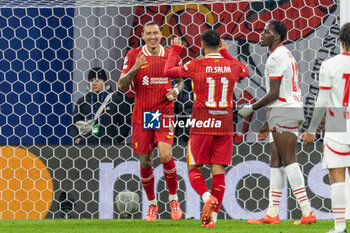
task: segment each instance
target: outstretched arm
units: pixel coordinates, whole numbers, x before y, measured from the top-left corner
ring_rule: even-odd
[[[232,60],[238,60],[236,59],[231,55],[229,53],[227,49],[227,43],[222,39],[221,38],[220,45],[220,53],[225,59]]]
[[[171,40],[171,48],[170,53],[168,57],[167,61],[165,65],[164,71],[165,75],[171,77],[182,78],[181,74],[182,68],[184,66],[176,66],[177,60],[178,62],[178,57],[180,54],[183,48],[183,44],[182,46],[181,41],[179,38],[173,38],[175,39]]]
[[[239,76],[240,78],[241,79],[242,79],[249,75],[249,69],[241,62],[235,58],[228,52],[227,47],[227,43],[222,39],[220,43],[220,51],[219,51],[222,57],[229,60],[235,61],[241,65],[242,69],[242,70]]]

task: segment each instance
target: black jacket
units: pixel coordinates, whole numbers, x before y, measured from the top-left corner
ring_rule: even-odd
[[[91,92],[88,93],[79,99],[74,109],[73,118],[73,123],[71,129],[71,134],[75,143],[76,138],[80,138],[79,144],[85,144],[86,142],[89,144],[106,144],[119,143],[123,142],[128,135],[131,127],[131,113],[133,100],[125,96],[122,92],[118,91],[114,94],[102,113],[96,123],[100,125],[99,134],[95,135],[87,134],[82,137],[79,136],[79,132],[75,125],[76,122],[80,120],[86,121],[93,118],[92,109],[94,114],[96,113],[106,97],[112,90],[107,90],[99,94]],[[93,103],[93,107],[91,107],[91,103]]]

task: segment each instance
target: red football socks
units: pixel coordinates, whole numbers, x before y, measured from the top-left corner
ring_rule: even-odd
[[[201,196],[206,192],[208,192],[208,189],[206,185],[205,180],[200,171],[201,170],[195,169],[193,169],[189,171],[189,178],[192,188]]]
[[[140,166],[141,180],[142,185],[145,191],[149,201],[153,200],[155,199],[154,182],[153,168],[152,167],[146,168],[142,168],[144,167]]]
[[[218,213],[221,206],[224,195],[225,189],[225,174],[218,174],[212,176],[212,185],[211,194],[215,197],[217,198],[219,204],[216,207],[213,211]]]
[[[163,170],[165,179],[166,180],[169,192],[169,194],[173,195],[177,193],[177,176],[175,163],[172,157],[169,161],[164,163],[162,161],[163,166]]]

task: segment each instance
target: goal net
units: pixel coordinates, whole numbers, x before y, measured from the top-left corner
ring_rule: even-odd
[[[168,46],[171,38],[178,35],[187,47],[182,54],[183,63],[200,54],[200,33],[209,28],[215,28],[228,44],[229,52],[246,65],[251,73],[248,77],[236,85],[234,96],[237,106],[257,101],[266,94],[264,79],[264,64],[268,55],[267,48],[259,46],[259,39],[266,22],[273,18],[282,20],[289,29],[285,45],[290,49],[298,63],[300,85],[302,89],[306,120],[304,126],[308,126],[318,88],[318,71],[322,61],[340,51],[336,38],[339,31],[340,6],[338,0],[236,1],[229,2],[179,1],[168,3],[161,1],[75,1],[71,0],[43,1],[1,0],[0,5],[0,105],[1,109],[0,122],[0,219],[78,218],[98,218],[109,219],[122,217],[143,218],[149,204],[140,182],[138,157],[131,150],[130,119],[133,101],[129,95],[120,94],[114,105],[101,114],[111,122],[104,126],[106,134],[103,140],[92,134],[82,137],[77,145],[78,132],[74,125],[74,118],[79,112],[79,106],[95,104],[83,97],[91,94],[88,79],[89,70],[99,66],[107,72],[107,88],[115,90],[127,50],[142,46],[141,33],[143,24],[150,20],[156,20],[161,26],[164,46]],[[268,204],[269,176],[269,150],[268,141],[256,141],[256,133],[265,121],[265,110],[261,109],[246,119],[235,118],[236,133],[232,163],[227,169],[226,192],[219,218],[234,219],[258,218],[264,215]],[[319,220],[331,218],[330,189],[326,171],[321,168],[321,143],[302,148],[298,143],[298,158],[302,168],[312,208]],[[199,218],[202,204],[199,197],[190,186],[187,173],[185,152],[188,138],[188,128],[177,128],[172,152],[178,169],[179,199],[186,218]],[[154,154],[154,170],[160,219],[171,218],[168,206],[168,194],[159,158],[155,149]],[[175,111],[179,118],[190,116],[193,99],[190,79],[185,79],[185,87],[175,104]],[[302,215],[290,190],[286,186],[281,203],[280,217],[284,219],[298,218]],[[122,200],[121,192],[126,193],[133,202],[132,208],[126,203],[114,203]],[[91,113],[81,116],[85,120],[91,120]],[[209,169],[204,170],[210,187]],[[124,205],[123,210],[117,209],[118,205]]]

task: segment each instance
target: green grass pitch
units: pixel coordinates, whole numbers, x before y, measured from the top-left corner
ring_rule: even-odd
[[[170,220],[159,220],[155,222],[147,222],[143,220],[121,220],[117,219],[113,220],[83,219],[79,220],[47,220],[0,220],[0,232],[13,233],[61,233],[65,232],[74,233],[145,233],[200,233],[207,232],[224,233],[228,232],[233,233],[324,233],[329,231],[333,226],[333,220],[320,220],[315,224],[303,226],[293,226],[293,220],[284,221],[279,225],[248,225],[245,220],[218,220],[216,228],[212,229],[207,229],[201,228],[200,220],[182,220],[177,222]],[[350,221],[347,221],[347,225],[349,225]]]

